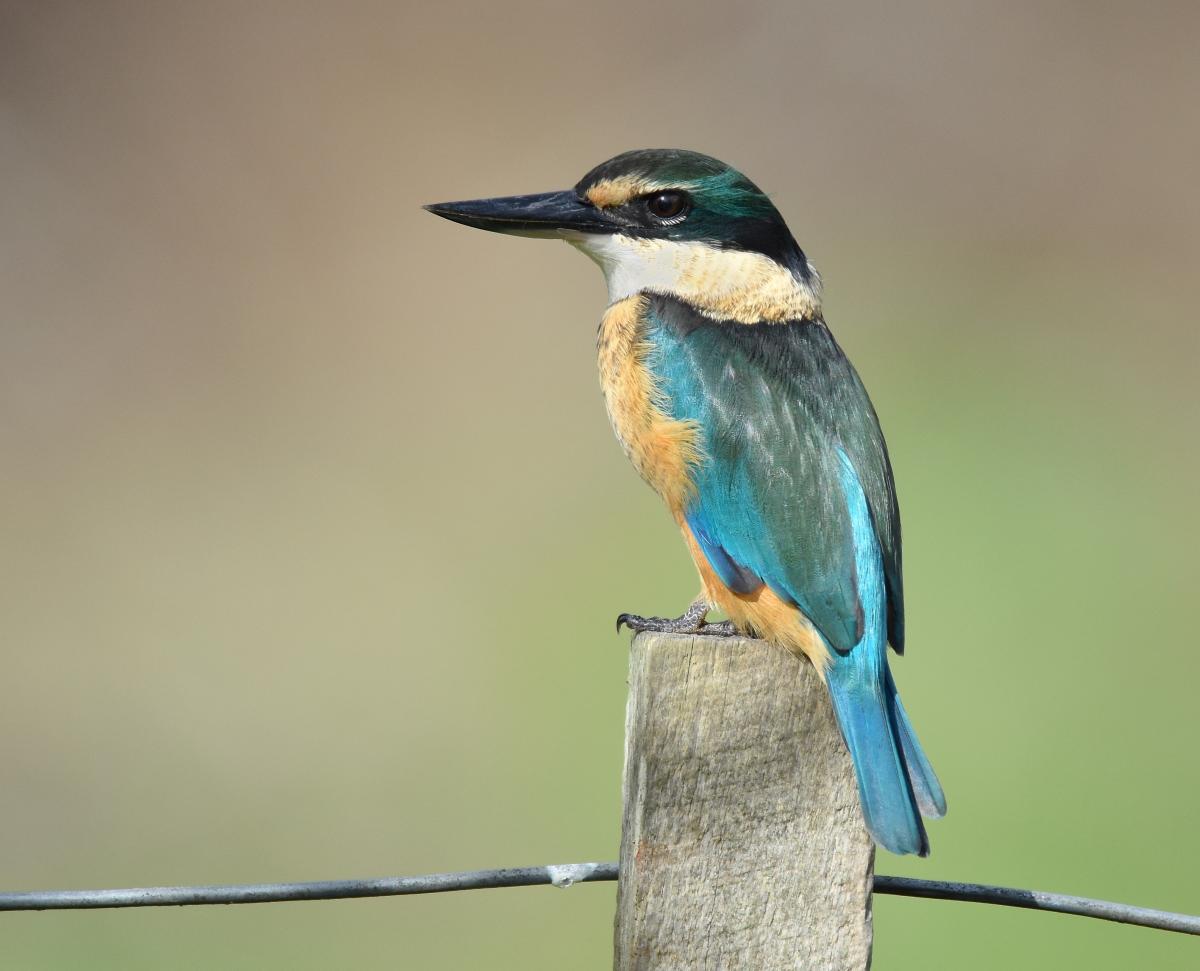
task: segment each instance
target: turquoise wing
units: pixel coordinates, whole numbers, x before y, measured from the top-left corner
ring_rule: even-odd
[[[845,654],[864,637],[864,616],[856,574],[854,528],[842,484],[843,454],[861,483],[882,559],[889,643],[902,653],[904,640],[900,524],[890,463],[876,414],[858,375],[822,321],[751,324],[715,321],[673,297],[650,296],[647,314],[648,365],[657,378],[672,417],[696,422],[701,431],[706,459],[695,473],[696,495],[685,516],[713,568],[731,588],[745,593],[763,583],[802,610],[834,649]]]
[[[889,459],[875,412],[856,373],[821,320],[749,325],[714,321],[672,297],[653,296],[647,308],[648,363],[664,395],[663,405],[673,418],[696,422],[706,456],[694,473],[696,492],[684,515],[711,566],[732,589],[747,593],[765,584],[808,616],[837,655],[825,673],[834,710],[854,765],[865,823],[878,843],[893,852],[926,855],[930,846],[920,815],[941,816],[946,808],[944,793],[901,704],[887,664],[887,642],[901,652],[904,638],[899,517]]]

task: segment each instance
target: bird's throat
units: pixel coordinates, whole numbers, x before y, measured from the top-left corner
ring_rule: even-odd
[[[604,272],[612,304],[646,291],[678,297],[715,319],[754,324],[816,318],[820,316],[819,278],[814,271],[804,281],[789,269],[761,253],[716,247],[706,243],[636,238],[632,236],[584,234],[568,240],[595,261]]]

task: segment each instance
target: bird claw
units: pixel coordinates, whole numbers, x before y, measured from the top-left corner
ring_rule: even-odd
[[[623,612],[616,619],[616,629],[619,634],[623,625],[636,633],[646,631],[665,632],[669,629],[665,626],[670,623],[667,619],[655,617],[644,617],[639,615]]]
[[[675,618],[649,617],[628,613],[621,613],[616,619],[616,629],[619,633],[623,625],[636,633],[646,632],[693,634],[715,636],[732,636],[737,633],[731,621],[725,621],[714,623],[706,623],[707,605],[703,600],[697,600],[682,616]]]

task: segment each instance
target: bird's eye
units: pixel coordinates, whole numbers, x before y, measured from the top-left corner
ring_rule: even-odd
[[[652,216],[660,220],[669,220],[676,219],[684,213],[688,204],[688,198],[685,193],[671,190],[656,193],[647,197],[647,207]]]

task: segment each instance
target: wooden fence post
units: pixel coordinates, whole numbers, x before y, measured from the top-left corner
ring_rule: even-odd
[[[852,767],[824,687],[809,662],[759,640],[642,633],[633,638],[626,729],[624,801],[614,965],[618,971],[861,971],[870,964],[873,847],[861,819]]]

